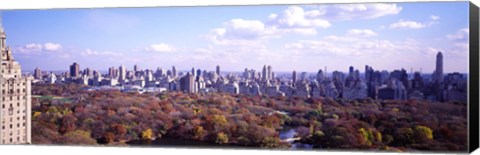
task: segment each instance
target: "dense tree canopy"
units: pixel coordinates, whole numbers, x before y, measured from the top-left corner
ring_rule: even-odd
[[[32,137],[34,144],[63,144],[96,145],[100,144],[121,145],[133,140],[149,140],[161,138],[165,136],[207,142],[213,145],[224,145],[253,146],[267,148],[287,148],[290,144],[280,140],[279,131],[285,128],[295,128],[300,142],[312,144],[314,148],[333,149],[343,148],[356,149],[389,150],[444,150],[467,151],[467,109],[465,105],[449,103],[433,103],[421,100],[389,101],[382,101],[369,99],[363,100],[334,100],[330,98],[295,98],[237,95],[219,93],[199,94],[190,94],[179,92],[157,93],[123,93],[115,90],[93,91],[84,91],[82,86],[76,85],[33,85],[33,94],[42,96],[33,99]]]

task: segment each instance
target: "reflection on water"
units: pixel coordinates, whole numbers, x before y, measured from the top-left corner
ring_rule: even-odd
[[[281,140],[291,139],[294,138],[297,133],[295,130],[296,129],[285,129],[287,130],[280,131],[279,136]],[[290,150],[301,150],[299,149],[306,150],[311,150],[313,147],[313,145],[309,144],[305,144],[297,142],[293,142],[292,141]]]

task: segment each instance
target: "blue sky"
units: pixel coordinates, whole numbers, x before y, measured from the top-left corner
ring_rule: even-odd
[[[350,65],[363,71],[364,65],[369,65],[378,70],[390,70],[403,68],[430,73],[434,70],[436,52],[442,51],[444,58],[444,72],[468,72],[468,2],[434,2],[420,3],[346,4],[234,6],[188,7],[127,8],[89,9],[21,10],[2,11],[2,22],[7,35],[7,43],[13,50],[14,56],[21,64],[24,70],[32,70],[36,67],[46,70],[67,70],[70,64],[77,61],[83,69],[87,67],[99,70],[106,70],[111,66],[125,65],[131,70],[136,63],[143,69],[169,68],[174,65],[181,70],[188,70],[193,67],[213,71],[218,63],[226,71],[241,71],[245,68],[261,69],[264,64],[271,65],[274,71],[303,71],[314,72],[327,66],[329,71],[335,70],[346,71]]]

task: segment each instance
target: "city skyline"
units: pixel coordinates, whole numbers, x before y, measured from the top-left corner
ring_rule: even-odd
[[[222,71],[242,71],[246,68],[260,71],[263,65],[271,65],[276,72],[307,71],[312,73],[327,66],[329,72],[336,70],[346,72],[351,65],[362,72],[365,65],[371,66],[375,69],[391,71],[404,68],[408,73],[411,69],[425,73],[432,73],[435,69],[435,54],[440,51],[444,54],[444,73],[457,72],[468,73],[468,37],[468,19],[459,17],[468,16],[468,10],[452,13],[447,10],[467,6],[469,2],[436,2],[430,3],[343,4],[297,5],[298,6],[284,5],[201,7],[118,8],[110,9],[21,10],[17,11],[2,11],[3,23],[15,58],[22,64],[24,70],[33,71],[37,66],[43,70],[68,70],[68,66],[74,62],[80,63],[82,69],[89,68],[101,71],[113,66],[125,65],[127,69],[132,69],[133,65],[139,64],[142,69],[155,69],[159,67],[166,69],[176,66],[180,70],[187,70],[193,67],[205,70],[215,70],[216,65],[222,66]]]

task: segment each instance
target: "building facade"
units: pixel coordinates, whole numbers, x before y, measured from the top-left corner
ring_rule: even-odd
[[[6,46],[6,35],[1,26],[0,29],[0,49],[1,53],[0,82],[0,96],[1,100],[0,104],[1,108],[0,113],[0,144],[31,144],[31,85],[32,77],[22,77],[20,64],[14,60],[10,48]]]

